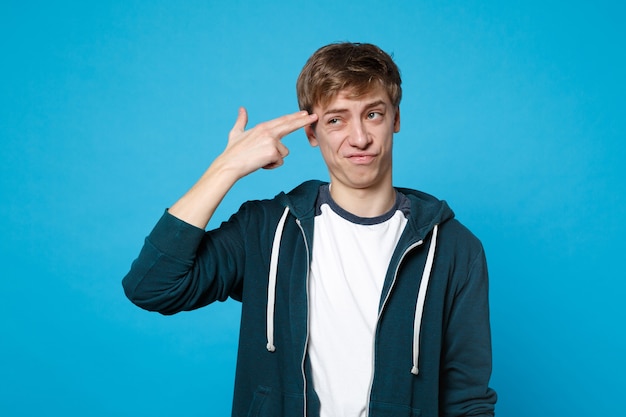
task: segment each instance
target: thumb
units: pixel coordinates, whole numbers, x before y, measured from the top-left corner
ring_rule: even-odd
[[[239,110],[237,119],[233,127],[232,131],[235,132],[243,132],[245,129],[248,122],[248,115],[246,110],[244,107],[240,107]]]

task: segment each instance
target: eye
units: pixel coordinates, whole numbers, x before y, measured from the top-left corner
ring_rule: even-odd
[[[369,112],[367,115],[367,119],[373,120],[382,117],[382,113],[380,112]]]
[[[332,118],[327,121],[327,124],[331,125],[335,125],[339,123],[339,119],[337,118]]]

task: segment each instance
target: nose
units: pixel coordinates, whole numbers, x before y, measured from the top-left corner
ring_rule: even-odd
[[[349,142],[351,146],[361,149],[367,148],[371,141],[365,126],[361,120],[354,122],[350,133]]]

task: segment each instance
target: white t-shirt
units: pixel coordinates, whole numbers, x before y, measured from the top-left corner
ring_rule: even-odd
[[[308,350],[313,376],[313,384],[321,403],[321,417],[365,417],[367,413],[373,366],[373,345],[382,288],[390,260],[407,221],[410,204],[406,197],[397,192],[396,204],[387,214],[374,218],[362,218],[351,214],[340,208],[331,198],[327,186],[323,186],[318,197],[314,231],[313,250],[309,284],[310,310],[310,328]]]

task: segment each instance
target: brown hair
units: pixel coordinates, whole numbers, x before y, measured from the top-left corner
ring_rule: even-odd
[[[310,57],[299,75],[296,86],[299,109],[311,112],[316,104],[325,105],[342,90],[349,89],[357,96],[367,93],[374,87],[372,83],[378,83],[385,88],[393,105],[398,108],[402,95],[400,71],[391,56],[373,44],[344,42],[330,44],[319,49]]]

